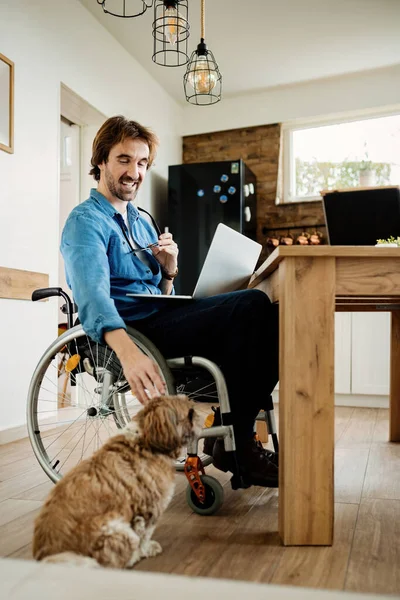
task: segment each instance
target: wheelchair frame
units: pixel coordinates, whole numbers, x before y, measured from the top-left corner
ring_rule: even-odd
[[[36,289],[31,296],[33,301],[56,296],[63,297],[66,303],[60,308],[67,316],[68,328],[64,333],[53,341],[43,354],[33,374],[28,392],[27,411],[28,432],[33,450],[41,466],[48,476],[55,482],[62,476],[56,470],[60,461],[52,462],[43,444],[37,410],[42,383],[51,362],[63,348],[69,349],[72,344],[77,352],[66,361],[74,364],[71,373],[75,370],[75,385],[78,376],[87,373],[96,379],[98,385],[94,391],[98,396],[99,404],[85,407],[87,420],[96,417],[103,418],[112,415],[118,429],[122,428],[130,418],[124,393],[129,389],[126,380],[121,379],[122,367],[117,378],[108,357],[107,363],[101,367],[96,363],[93,354],[90,368],[80,354],[82,346],[78,340],[85,337],[89,344],[94,343],[85,333],[81,325],[73,326],[73,316],[77,311],[69,296],[60,287]],[[169,394],[176,394],[176,389],[172,371],[199,367],[209,372],[215,381],[221,415],[221,425],[210,428],[203,428],[200,435],[188,444],[185,465],[178,461],[175,465],[176,470],[184,471],[189,484],[186,496],[189,504],[194,511],[200,514],[213,514],[221,506],[223,499],[223,490],[218,480],[205,474],[204,467],[212,462],[211,457],[200,458],[198,454],[198,443],[200,439],[210,437],[223,438],[226,451],[233,453],[234,470],[231,483],[233,489],[248,487],[242,480],[236,458],[236,448],[227,387],[223,374],[217,365],[205,357],[192,356],[165,360],[152,342],[145,335],[128,326],[128,334],[144,353],[151,357],[157,364],[165,382]],[[265,411],[265,419],[277,450],[277,439],[273,412]],[[107,345],[97,346],[110,352],[110,358],[113,352]],[[78,365],[80,370],[76,371]]]

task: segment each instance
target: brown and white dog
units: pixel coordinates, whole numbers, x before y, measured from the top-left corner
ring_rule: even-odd
[[[143,558],[157,555],[163,551],[159,543],[151,539],[158,520],[165,510],[173,495],[175,483],[174,459],[178,457],[181,449],[192,437],[201,433],[199,419],[187,397],[181,395],[160,397],[150,401],[118,435],[113,437],[92,456],[75,467],[54,487],[35,522],[33,545],[33,558],[50,562],[67,562],[75,564],[121,568],[129,568]]]

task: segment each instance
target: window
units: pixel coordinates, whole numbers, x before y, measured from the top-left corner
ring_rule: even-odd
[[[400,113],[359,119],[310,125],[284,126],[284,202],[296,202],[320,199],[320,191],[330,189],[341,189],[365,186],[400,185]]]

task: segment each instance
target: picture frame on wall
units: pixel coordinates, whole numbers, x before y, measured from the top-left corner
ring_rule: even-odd
[[[0,52],[0,150],[10,153],[14,153],[14,63]]]

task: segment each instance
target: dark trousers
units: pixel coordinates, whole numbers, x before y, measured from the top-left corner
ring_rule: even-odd
[[[254,422],[259,410],[266,407],[267,400],[278,381],[279,373],[279,357],[278,344],[279,338],[278,315],[278,307],[273,305],[265,294],[258,290],[243,290],[192,301],[178,307],[173,306],[173,300],[168,300],[168,305],[156,314],[143,320],[133,320],[127,323],[145,334],[159,349],[166,359],[188,355],[196,355],[206,357],[220,366],[226,380],[236,437],[241,438],[250,438],[253,434]]]

